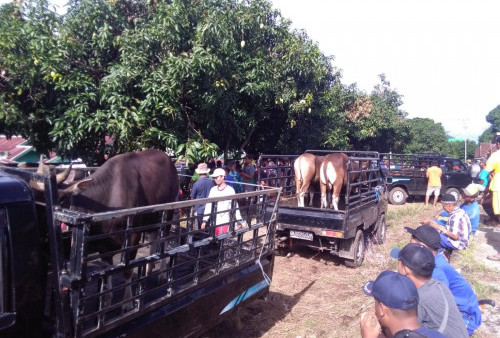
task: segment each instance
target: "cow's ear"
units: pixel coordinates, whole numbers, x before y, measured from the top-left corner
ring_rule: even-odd
[[[87,179],[83,179],[75,183],[72,187],[73,187],[72,192],[74,194],[78,194],[83,192],[91,186],[92,182],[92,178],[85,178]]]
[[[60,189],[58,190],[59,198],[61,199],[70,194],[78,194],[83,192],[87,189],[89,188],[92,183],[92,178],[88,178],[72,183],[71,185],[64,189]]]

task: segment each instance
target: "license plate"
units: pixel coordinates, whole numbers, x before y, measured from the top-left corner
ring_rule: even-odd
[[[290,230],[290,237],[304,240],[313,241],[313,233],[300,231],[292,230]]]

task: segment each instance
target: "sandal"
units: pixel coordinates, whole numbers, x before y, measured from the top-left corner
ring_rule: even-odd
[[[488,261],[489,260],[496,261],[500,261],[500,253],[496,253],[498,254],[492,255],[487,256]]]

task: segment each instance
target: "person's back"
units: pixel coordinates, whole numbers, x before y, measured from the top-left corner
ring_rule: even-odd
[[[417,289],[419,298],[417,315],[418,321],[422,326],[431,329],[436,330],[447,337],[452,337],[457,338],[469,336],[465,324],[454,300],[453,296],[447,286],[437,279],[432,278],[432,274],[435,267],[435,258],[433,253],[429,248],[417,243],[410,243],[399,250],[391,250],[391,258],[397,253],[398,260],[399,258],[398,272],[408,277],[415,285]]]
[[[481,169],[478,163],[477,164],[476,162],[471,165],[470,170],[471,176],[473,179],[478,177],[479,173],[480,173]]]
[[[441,186],[441,182],[442,170],[438,166],[433,164],[432,166],[428,168],[426,172],[426,176],[428,179],[428,186]]]
[[[206,176],[209,172],[208,166],[204,163],[200,163],[195,171],[199,177],[194,183],[190,195],[191,199],[199,199],[208,197],[211,189],[214,185],[214,181]],[[201,221],[201,216],[203,215],[205,208],[205,204],[200,204],[195,206],[195,216],[198,216],[196,225],[197,229]]]
[[[453,296],[447,286],[437,279],[431,278],[428,282],[418,288],[419,297],[418,314],[418,319],[422,326],[428,328],[436,330],[443,333],[446,337],[468,337],[468,333],[461,315],[454,300]]]
[[[470,285],[462,275],[452,267],[442,253],[437,253],[435,256],[435,268],[433,272],[432,277],[440,281],[449,288],[465,323],[470,334],[476,330],[481,324],[482,319],[477,297]]]

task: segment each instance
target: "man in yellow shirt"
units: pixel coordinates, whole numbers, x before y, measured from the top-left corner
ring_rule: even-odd
[[[426,174],[428,181],[427,189],[425,199],[425,206],[428,206],[430,196],[434,193],[434,200],[433,205],[436,206],[437,204],[438,198],[440,194],[441,186],[441,182],[442,170],[438,166],[437,162],[433,161],[430,167],[427,169]]]
[[[496,225],[494,229],[495,232],[500,232],[500,166],[500,135],[496,135],[492,143],[496,144],[497,150],[488,158],[485,169],[490,173],[491,180],[489,184],[489,189],[492,193],[492,202],[493,212],[495,216],[495,220]],[[495,255],[487,256],[487,258],[491,260],[500,261],[500,252]]]

